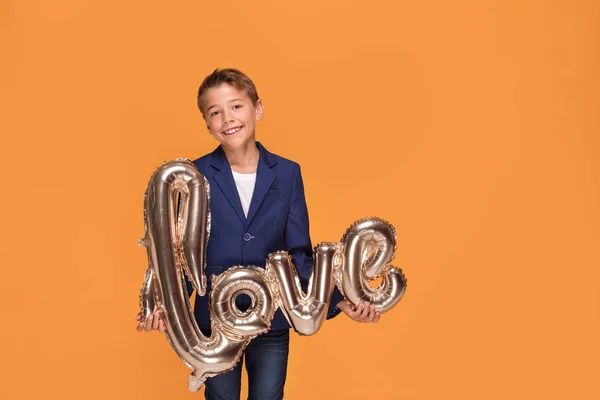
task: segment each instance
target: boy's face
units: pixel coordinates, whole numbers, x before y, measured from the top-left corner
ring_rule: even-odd
[[[250,142],[254,144],[255,138],[255,130],[256,122],[261,120],[264,112],[262,103],[259,98],[255,107],[250,98],[242,91],[228,84],[221,84],[220,86],[214,87],[207,90],[203,95],[203,102],[206,106],[205,116],[208,130],[214,138],[224,147],[230,149],[235,149],[246,148]]]

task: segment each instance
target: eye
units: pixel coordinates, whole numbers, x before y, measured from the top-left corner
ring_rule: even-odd
[[[220,112],[218,111],[214,111],[210,113],[210,115],[211,117],[216,115]]]
[[[242,106],[241,104],[237,104],[233,106],[233,109],[238,109],[242,107]]]

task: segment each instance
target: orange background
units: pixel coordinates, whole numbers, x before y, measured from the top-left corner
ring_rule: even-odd
[[[265,103],[266,117],[258,126],[257,137],[269,150],[299,162],[303,167],[313,242],[336,241],[354,220],[373,215],[390,220],[399,232],[395,263],[408,275],[408,290],[402,301],[377,324],[361,325],[341,316],[327,323],[314,337],[293,336],[285,399],[600,399],[598,379],[600,352],[599,244],[600,234],[600,57],[598,48],[600,5],[597,1],[396,1],[206,2],[4,0],[0,6],[2,145],[2,306],[0,392],[1,399],[175,399],[202,398],[187,391],[188,370],[161,335],[135,332],[138,295],[147,263],[145,250],[136,245],[143,232],[143,195],[151,174],[162,161],[180,157],[195,158],[215,148],[194,102],[201,79],[217,67],[235,66],[252,76]]]

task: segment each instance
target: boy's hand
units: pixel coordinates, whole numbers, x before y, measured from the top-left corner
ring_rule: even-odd
[[[342,301],[337,304],[338,308],[342,310],[345,314],[353,320],[359,322],[375,322],[379,321],[380,317],[380,313],[375,310],[374,306],[369,304],[368,302],[364,302],[358,305],[356,311],[352,310],[352,308],[346,301]]]
[[[146,319],[145,324],[142,320],[142,312],[140,311],[136,317],[136,321],[140,321],[137,327],[138,332],[144,331],[149,332],[153,330],[158,330],[162,333],[164,333],[166,328],[166,323],[162,316],[162,314],[158,311],[156,311],[152,314]]]

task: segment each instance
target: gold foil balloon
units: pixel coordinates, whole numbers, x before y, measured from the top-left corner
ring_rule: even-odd
[[[190,278],[195,289],[204,295],[206,287],[204,271],[206,247],[210,231],[209,202],[209,184],[191,162],[178,159],[159,168],[151,178],[145,197],[145,236],[139,243],[147,248],[149,264],[140,294],[140,303],[144,320],[157,309],[166,317],[166,335],[172,347],[186,365],[193,369],[188,387],[192,391],[198,391],[205,379],[234,367],[249,341],[247,337],[232,334],[220,328],[216,318],[211,320],[212,334],[210,339],[201,334],[195,321],[183,277],[184,273]]]
[[[313,255],[313,266],[309,280],[308,293],[303,293],[299,277],[290,257],[286,251],[280,251],[269,255],[267,262],[267,271],[276,281],[273,289],[280,294],[279,304],[288,320],[295,331],[302,335],[311,335],[318,331],[326,317],[335,282],[333,274],[333,264],[335,260],[340,261],[340,255],[341,246],[336,243],[323,243],[315,247]]]
[[[396,243],[396,237],[395,230],[391,224],[379,218],[367,218],[355,222],[347,231],[341,240],[344,247],[344,260],[337,274],[339,287],[346,298],[355,306],[366,301],[373,305],[378,312],[383,313],[394,307],[400,300],[406,289],[406,279],[400,269],[388,264],[393,260]],[[368,282],[380,277],[384,278],[380,286],[376,289],[371,288]]]
[[[381,313],[388,311],[398,303],[406,290],[406,280],[401,270],[390,265],[394,255],[396,238],[393,226],[378,218],[368,218],[355,222],[347,231],[340,243],[322,243],[314,248],[313,265],[306,295],[302,290],[299,277],[288,253],[281,250],[267,256],[266,268],[234,266],[212,279],[212,290],[209,296],[209,309],[211,320],[211,337],[207,338],[200,331],[194,317],[185,282],[186,275],[201,296],[206,294],[205,260],[210,231],[210,192],[208,182],[188,159],[177,159],[162,165],[153,175],[146,191],[144,205],[145,235],[138,244],[146,247],[149,263],[140,292],[140,304],[143,324],[155,310],[165,316],[167,340],[184,363],[193,370],[188,382],[189,391],[198,391],[207,378],[228,371],[234,367],[251,339],[268,330],[277,307],[281,308],[293,328],[301,335],[312,335],[320,329],[327,315],[334,285],[338,286],[346,299],[355,306],[367,300]],[[240,293],[251,297],[251,307],[244,311],[239,310],[234,301]],[[376,290],[370,287],[369,282],[382,276],[382,283]]]
[[[213,289],[210,294],[209,308],[211,312],[211,317],[214,315],[221,325],[223,329],[227,329],[236,334],[241,334],[247,336],[255,336],[268,330],[276,309],[275,303],[268,284],[269,280],[265,271],[259,267],[246,268],[238,266],[230,268],[218,276],[213,276],[212,285]],[[247,294],[251,299],[251,305],[246,311],[240,311],[235,304],[235,298],[241,294]]]

